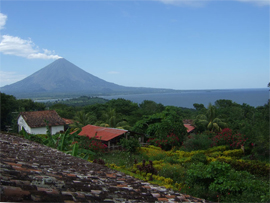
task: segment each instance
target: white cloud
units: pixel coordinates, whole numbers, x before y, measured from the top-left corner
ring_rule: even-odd
[[[15,72],[10,72],[0,71],[0,86],[3,86],[14,83],[23,79],[27,76],[25,75],[19,75]]]
[[[26,40],[21,38],[8,35],[2,35],[0,41],[0,52],[7,55],[13,55],[27,58],[32,59],[55,59],[62,58],[59,56],[54,54],[53,52],[43,48],[43,52],[40,52],[37,46],[33,43],[31,39]],[[3,29],[6,23],[7,17],[5,14],[0,13],[0,30]]]
[[[32,59],[56,59],[61,58],[60,56],[52,54],[52,52],[46,49],[43,50],[43,53],[39,51],[39,50],[32,41],[31,39],[25,40],[18,37],[16,37],[8,35],[5,35],[1,36],[0,48],[0,52],[7,55],[13,55],[27,58]]]
[[[1,13],[0,14],[0,30],[4,28],[5,24],[6,24],[7,16]]]

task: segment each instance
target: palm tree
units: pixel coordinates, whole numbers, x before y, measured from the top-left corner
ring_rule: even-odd
[[[89,124],[91,124],[95,122],[96,120],[96,116],[94,115],[89,114],[91,113],[85,113],[84,111],[81,111],[77,112],[77,113],[74,118],[75,122],[71,125],[73,126],[71,127],[80,128]]]
[[[109,108],[108,112],[105,113],[106,121],[110,127],[114,127],[115,129],[116,125],[116,120],[118,115],[116,113],[115,109]]]
[[[207,110],[206,115],[202,114],[201,114],[196,117],[195,124],[199,129],[204,127],[205,129],[205,126],[208,130],[213,131],[219,132],[222,131],[223,128],[227,127],[227,125],[226,123],[221,120],[223,119],[218,118],[216,114],[216,110],[215,106],[214,106],[210,103]]]
[[[104,122],[100,121],[95,124],[98,125],[102,127],[109,127],[123,129],[129,129],[130,127],[127,121],[122,121],[124,120],[119,119],[120,116],[121,115],[116,113],[115,109],[109,108],[107,112],[104,112],[104,117],[106,121]]]

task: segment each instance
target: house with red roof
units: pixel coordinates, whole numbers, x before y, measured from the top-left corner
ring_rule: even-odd
[[[127,139],[129,135],[133,136],[135,135],[139,135],[141,136],[139,140],[140,140],[141,143],[144,143],[144,139],[146,135],[130,131],[122,129],[112,128],[103,127],[91,125],[90,124],[85,126],[83,126],[81,131],[78,135],[82,136],[86,136],[90,138],[95,138],[100,140],[110,148],[112,146],[113,146],[117,145],[120,140],[120,139],[125,138]],[[186,128],[188,133],[191,133],[196,128],[190,124],[184,124],[184,125]]]
[[[44,111],[23,112],[22,111],[19,115],[17,122],[18,126],[18,130],[20,131],[24,128],[25,129],[27,133],[34,134],[46,134],[47,130],[47,124],[49,127],[49,129],[52,135],[58,133],[56,132],[64,131],[64,125],[66,124],[64,120],[59,116],[55,110],[46,110]]]
[[[86,136],[90,138],[95,138],[100,140],[108,145],[108,147],[109,149],[111,145],[116,145],[119,141],[122,138],[127,137],[129,131],[127,130],[114,128],[110,128],[97,126],[91,125],[90,124],[83,127],[82,126],[82,131],[77,135]]]
[[[193,120],[189,119],[184,119],[186,120],[183,120],[184,125],[187,129],[187,133],[189,134],[193,132],[194,132],[195,128],[193,124]]]
[[[186,126],[187,132],[188,133],[192,133],[194,131],[195,127],[190,124],[184,124],[185,128]]]

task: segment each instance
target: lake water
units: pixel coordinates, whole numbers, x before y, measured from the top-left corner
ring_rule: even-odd
[[[206,108],[210,102],[211,103],[214,104],[216,100],[223,99],[231,100],[236,103],[241,104],[245,103],[255,107],[262,106],[268,102],[269,96],[269,88],[259,88],[257,89],[239,89],[217,90],[202,90],[184,91],[176,93],[166,93],[146,94],[126,95],[102,96],[102,98],[109,99],[113,99],[122,98],[133,102],[140,103],[145,100],[151,100],[157,102],[155,103],[160,103],[166,106],[170,105],[173,106],[183,107],[190,108],[194,108],[193,105],[195,103],[204,104]]]

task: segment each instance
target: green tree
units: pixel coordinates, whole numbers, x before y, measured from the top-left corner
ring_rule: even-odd
[[[134,137],[129,137],[128,139],[124,138],[123,137],[120,141],[121,146],[126,150],[131,153],[133,153],[137,152],[137,150],[140,146],[140,144],[138,138]]]
[[[105,113],[106,121],[110,127],[111,127],[115,128],[116,126],[117,119],[117,115],[115,109],[109,108],[109,110]]]
[[[78,112],[77,112],[75,117],[74,118],[75,122],[72,125],[72,127],[80,128],[89,124],[91,124],[95,123],[96,119],[95,115],[91,115],[90,113],[85,113],[84,111],[80,111]]]
[[[153,138],[166,139],[167,135],[169,135],[172,133],[176,135],[179,139],[179,143],[181,143],[184,139],[187,133],[186,129],[183,124],[182,117],[179,115],[174,111],[174,107],[166,107],[165,110],[160,113],[157,113],[150,116],[144,117],[143,119],[139,121],[133,126],[132,131],[146,134]]]
[[[121,114],[118,114],[115,109],[109,108],[108,111],[104,112],[104,114],[103,116],[105,121],[104,122],[102,121],[96,122],[96,125],[98,125],[102,127],[121,128],[119,129],[129,129],[130,127],[127,121],[126,121],[121,118]]]
[[[70,106],[66,105],[68,104],[56,103],[58,104],[54,104],[49,108],[52,110],[54,110],[63,118],[71,119],[75,117],[76,113],[77,112],[82,108]]]
[[[107,103],[103,104],[96,104],[90,105],[83,107],[83,111],[86,111],[84,112],[92,114],[96,116],[97,120],[104,120],[104,112],[106,112],[109,107]]]
[[[165,106],[160,103],[158,105],[156,102],[148,100],[144,100],[143,102],[139,104],[139,110],[142,116],[143,115],[151,115],[153,114],[163,112],[161,111],[165,110]]]
[[[202,104],[194,103],[193,106],[196,110],[196,112],[197,110],[199,114],[203,114],[206,113],[206,109],[204,105],[205,104]]]
[[[19,111],[40,111],[45,110],[46,106],[44,103],[38,102],[34,102],[33,100],[29,99],[19,99],[18,101],[17,99],[18,107]]]
[[[112,109],[116,109],[115,110],[118,114],[125,115],[131,115],[136,111],[139,109],[138,104],[131,102],[133,101],[122,99],[124,98],[121,98],[117,99],[113,99],[108,102],[107,101],[107,105]]]
[[[45,106],[46,107],[43,103],[35,102],[33,100],[29,99],[21,99],[17,100],[14,96],[5,94],[6,93],[1,93],[0,98],[1,96],[1,130],[7,130],[6,126],[10,126],[13,127],[13,131],[17,132],[17,117],[19,114],[19,112],[26,111],[36,111],[45,110]]]
[[[12,112],[17,112],[18,110],[17,101],[15,97],[11,95],[6,95],[8,94],[1,93],[1,118],[0,116],[1,122],[1,130],[5,131],[6,129],[7,131],[6,126],[8,126],[12,125],[12,122],[14,115]]]
[[[206,114],[201,114],[197,116],[195,120],[195,124],[198,129],[198,130],[202,131],[203,129],[207,129],[211,131],[214,131],[219,132],[224,128],[228,125],[227,124],[221,120],[221,119],[217,117],[216,112],[216,107],[214,106],[210,103],[208,106],[208,108]]]
[[[117,116],[118,121],[116,122],[119,122],[123,120],[133,125],[137,120],[138,117],[140,117],[137,113],[139,108],[137,103],[132,102],[132,101],[120,98],[118,99],[113,99],[108,102],[107,103],[108,107],[115,110],[116,111],[118,115]]]
[[[266,203],[269,199],[269,191],[268,182],[259,180],[253,175],[245,171],[237,171],[231,168],[229,164],[216,161],[207,165],[200,163],[191,165],[186,174],[186,185],[192,188],[197,188],[197,190],[191,191],[191,195],[201,196],[202,198],[209,198],[209,194],[207,197],[204,195],[210,193],[215,194],[209,200],[216,201],[221,200],[225,202],[264,202],[263,199],[264,198]],[[200,191],[200,193],[197,192]]]

